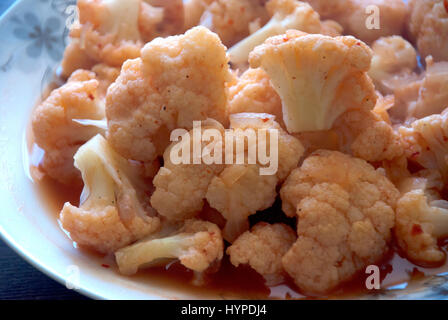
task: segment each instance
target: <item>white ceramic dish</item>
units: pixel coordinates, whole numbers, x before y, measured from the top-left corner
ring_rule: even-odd
[[[79,270],[79,292],[93,298],[106,299],[139,299],[232,298],[224,294],[186,291],[174,286],[168,287],[162,283],[145,281],[119,276],[111,269],[102,268],[97,260],[75,249],[58,225],[55,216],[49,213],[47,208],[38,196],[27,171],[28,165],[25,133],[31,110],[40,97],[43,90],[49,82],[61,58],[67,35],[66,21],[72,19],[74,0],[24,0],[18,2],[0,18],[0,34],[2,41],[0,52],[0,233],[4,240],[24,258],[43,272],[62,283],[76,278],[76,270]],[[391,290],[365,298],[447,298],[448,294],[447,278],[443,275],[427,279],[404,290]]]

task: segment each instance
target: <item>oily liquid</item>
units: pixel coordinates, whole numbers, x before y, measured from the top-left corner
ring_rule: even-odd
[[[284,284],[274,287],[266,287],[262,277],[250,268],[245,266],[235,267],[231,265],[229,259],[225,256],[217,273],[205,275],[199,285],[195,285],[198,281],[192,271],[188,270],[178,263],[171,263],[166,266],[154,267],[142,270],[137,275],[130,277],[138,281],[150,285],[154,283],[178,290],[183,290],[192,294],[196,292],[202,295],[209,293],[215,297],[249,299],[264,299],[268,298],[281,299],[287,298],[298,299],[307,298],[304,294],[300,293],[289,279]],[[438,268],[423,268],[415,265],[408,261],[397,250],[393,250],[380,265],[381,285],[382,289],[420,279],[425,276],[433,275],[448,272],[448,263]],[[81,189],[63,185],[46,176],[39,181],[35,182],[37,191],[48,208],[49,212],[57,219],[59,213],[64,203],[68,201],[74,205],[78,205]],[[351,282],[345,284],[331,295],[323,298],[350,298],[369,293],[365,286],[367,274],[361,274]],[[118,272],[112,258],[102,256],[84,248],[78,248],[97,262],[99,268],[112,268]]]

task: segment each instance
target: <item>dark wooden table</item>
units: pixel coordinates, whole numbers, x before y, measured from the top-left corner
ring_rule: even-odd
[[[65,286],[61,285],[30,265],[5,244],[1,239],[0,242],[0,300],[11,299],[87,299],[72,290],[68,290]],[[14,0],[0,0],[0,16],[16,1]]]

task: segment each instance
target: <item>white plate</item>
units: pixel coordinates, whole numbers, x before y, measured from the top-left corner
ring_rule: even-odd
[[[24,136],[32,108],[51,79],[53,73],[61,58],[67,35],[66,21],[71,21],[75,0],[24,0],[18,2],[1,18],[0,25],[1,48],[0,53],[0,232],[5,241],[30,263],[51,277],[64,284],[67,279],[76,280],[76,270],[79,270],[79,292],[93,298],[108,299],[150,299],[223,298],[222,294],[216,293],[210,294],[182,290],[172,286],[168,287],[161,283],[144,281],[120,276],[110,269],[101,268],[99,261],[75,249],[58,225],[56,217],[51,214],[37,195],[32,182],[27,173],[27,153]],[[448,293],[447,280],[445,276],[436,276],[428,279],[404,291],[392,290],[365,298],[446,298]]]

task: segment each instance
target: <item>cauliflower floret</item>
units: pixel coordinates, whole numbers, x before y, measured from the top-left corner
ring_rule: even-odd
[[[174,34],[183,28],[183,13],[182,0],[172,0],[168,1],[152,0],[78,0],[79,22],[73,26],[70,33],[72,39],[79,42],[79,47],[85,54],[78,52],[77,57],[86,56],[95,62],[103,62],[112,66],[119,67],[128,59],[137,58],[140,54],[140,50],[144,43],[158,36]],[[68,52],[66,58],[73,57]],[[63,65],[68,65],[68,62],[63,62]]]
[[[144,200],[145,182],[127,160],[118,155],[101,135],[97,135],[79,148],[74,157],[76,166],[81,172],[85,186],[81,198],[79,208],[66,202],[60,214],[61,225],[70,235],[71,239],[79,244],[90,247],[102,253],[110,253],[158,230],[160,226],[160,219],[155,216],[155,212]]]
[[[210,206],[218,210],[227,221],[223,232],[225,240],[232,242],[249,227],[248,217],[258,211],[262,211],[273,205],[277,195],[276,186],[283,181],[298,164],[304,150],[300,142],[281,128],[279,124],[274,121],[272,116],[264,114],[236,114],[231,116],[231,128],[244,130],[251,128],[256,130],[265,129],[276,129],[278,133],[278,169],[275,175],[260,175],[260,164],[229,165],[217,176],[212,179],[207,191],[206,198]],[[258,139],[257,148],[263,148]],[[252,190],[257,190],[256,194]]]
[[[384,96],[380,94],[382,93],[377,92],[378,97],[377,98],[377,102],[374,109],[373,110],[374,114],[378,115],[380,119],[388,124],[391,124],[390,114],[387,111],[394,107],[395,99],[394,95],[388,95]]]
[[[380,90],[384,93],[392,93],[391,88],[388,88],[387,84],[391,82],[393,77],[402,77],[411,74],[417,66],[417,54],[412,45],[400,36],[392,36],[378,39],[373,43],[372,48],[374,53],[370,70],[369,71],[369,75],[375,83],[376,88]]]
[[[161,259],[179,259],[181,264],[187,268],[198,272],[202,272],[209,268],[212,263],[218,262],[222,259],[224,246],[220,230],[215,224],[199,220],[186,220],[182,228],[170,236],[157,239],[143,240],[130,246],[118,250],[115,254],[120,273],[127,275],[135,274],[140,266],[149,264]]]
[[[320,32],[321,34],[333,37],[341,36],[343,32],[343,28],[340,24],[333,20],[326,20],[321,22],[321,30]]]
[[[338,151],[355,156],[367,161],[373,162],[390,161],[403,155],[404,151],[400,140],[400,136],[393,130],[388,117],[387,110],[381,110],[377,109],[372,111],[366,110],[350,110],[341,115],[335,122],[332,129],[324,131],[304,132],[298,134],[294,134],[302,143],[306,149],[306,154],[309,154],[317,150],[322,149]],[[378,103],[386,104],[386,108],[390,107],[391,101],[384,101],[380,98]],[[377,108],[385,107],[381,105]]]
[[[408,126],[403,126],[398,129],[404,146],[406,155],[410,161],[418,163],[424,168],[438,170],[442,175],[446,182],[448,178],[448,119],[448,108],[441,114],[433,115],[413,122]]]
[[[251,230],[244,233],[228,248],[226,252],[230,257],[231,263],[236,267],[247,264],[264,277],[267,285],[276,285],[280,283],[284,280],[284,271],[281,260],[296,240],[296,235],[294,231],[286,225],[279,223],[271,225],[263,222],[259,222]]]
[[[353,10],[350,13],[341,15],[341,19],[334,19],[337,21],[344,27],[345,32],[353,35],[357,38],[369,43],[381,37],[396,35],[401,35],[405,28],[405,24],[408,11],[406,3],[401,0],[350,0],[354,2],[352,6]],[[369,6],[376,6],[378,9],[379,18],[378,16],[379,28],[368,29],[366,23],[367,19],[373,12],[365,12]]]
[[[163,10],[163,20],[154,28],[149,24],[154,20],[149,17],[145,19],[140,16],[139,21],[139,25],[142,31],[145,42],[151,41],[154,37],[154,33],[158,36],[162,36],[164,37],[181,33],[184,29],[185,20],[184,4],[184,0],[143,0],[147,11]],[[145,26],[148,31],[145,32]],[[151,26],[151,29],[147,28]]]
[[[226,219],[226,224],[224,230],[224,237],[227,241],[232,242],[242,233],[249,228],[249,224],[248,217],[256,212],[267,209],[273,205],[277,196],[276,189],[278,182],[278,178],[274,175],[259,175],[259,165],[232,165],[225,168],[218,177],[214,177],[211,181],[207,189],[206,198],[210,206],[218,210]]]
[[[410,104],[415,102],[418,99],[419,93],[422,83],[424,77],[424,73],[419,74],[413,73],[405,77],[397,77],[392,79],[395,80],[390,83],[386,84],[387,88],[393,91],[394,99],[394,103],[393,108],[389,109],[389,113],[394,123],[401,123],[405,122],[408,117],[409,119],[408,113],[409,115]]]
[[[120,75],[115,83],[110,86],[106,100],[106,110],[108,122],[108,139],[116,150],[126,158],[143,161],[151,161],[163,153],[169,142],[169,132],[177,128],[192,129],[193,121],[212,118],[226,125],[227,121],[227,81],[231,80],[232,76],[229,70],[225,49],[217,35],[202,27],[197,27],[190,30],[183,35],[156,39],[146,45],[142,50],[142,58],[124,62]]]
[[[231,46],[250,34],[250,26],[252,23],[256,23],[260,26],[264,25],[269,20],[269,16],[264,4],[265,0],[215,0],[207,7],[201,18],[200,24],[207,27],[219,35],[225,46]]]
[[[325,19],[333,19],[340,23],[344,29],[345,33],[353,35],[357,38],[369,43],[381,37],[396,35],[401,35],[405,26],[405,22],[408,10],[404,1],[400,0],[307,0],[316,11]],[[379,10],[379,15],[376,19],[379,24],[379,28],[369,29],[366,24],[368,18],[372,16],[372,12],[366,10],[371,6],[376,6]]]
[[[265,71],[259,68],[255,69],[250,68],[243,73],[237,80],[236,83],[229,88],[229,98],[228,109],[230,114],[243,113],[251,112],[252,113],[267,113],[275,116],[277,121],[283,126],[283,117],[281,100],[277,93],[270,83],[270,80]]]
[[[408,20],[408,28],[409,32],[415,41],[422,58],[431,55],[438,61],[448,60],[448,5],[446,0],[409,0],[410,16]]]
[[[360,41],[350,36],[333,38],[321,35],[309,35],[299,31],[291,30],[284,35],[273,37],[269,39],[262,45],[254,49],[250,56],[250,63],[253,68],[261,67],[267,72],[274,87],[282,99],[283,107],[283,119],[287,128],[290,133],[325,130],[331,129],[334,121],[342,114],[348,110],[359,109],[371,110],[375,106],[376,98],[374,87],[367,73],[370,67],[372,52],[369,47]]]
[[[292,172],[280,192],[285,213],[291,216],[298,215],[298,239],[282,259],[283,266],[299,288],[308,293],[326,293],[340,284],[351,279],[358,272],[367,266],[380,261],[386,252],[391,238],[391,230],[394,226],[395,218],[394,210],[400,193],[389,180],[365,161],[338,152],[319,150],[306,159],[301,167]]]
[[[308,4],[295,0],[270,0],[266,6],[269,13],[272,17],[266,25],[232,47],[229,51],[230,61],[236,65],[247,63],[250,52],[257,46],[261,44],[270,37],[282,34],[291,29],[295,29],[310,33],[320,33],[322,28],[318,14]]]
[[[95,63],[95,61],[87,55],[87,53],[82,48],[79,39],[72,39],[65,49],[63,59],[61,63],[62,76],[67,78],[74,72],[79,69],[89,70]]]
[[[401,182],[403,195],[397,203],[395,232],[398,243],[401,248],[414,263],[433,266],[442,263],[445,259],[445,253],[438,246],[437,242],[438,238],[444,237],[448,236],[448,201],[442,200],[430,190],[432,182],[425,178],[415,177],[411,177]],[[438,188],[443,187],[443,184]]]
[[[200,24],[200,20],[203,14],[206,9],[214,0],[184,0],[184,30],[188,30]]]
[[[189,138],[173,144],[165,153],[165,166],[160,169],[154,180],[156,189],[151,199],[152,206],[162,215],[171,220],[180,220],[195,216],[200,213],[206,199],[211,207],[219,211],[227,221],[224,231],[225,240],[232,241],[249,227],[248,217],[260,210],[268,209],[274,202],[276,197],[276,186],[285,179],[298,164],[304,149],[299,141],[285,132],[274,120],[273,116],[265,114],[236,114],[231,116],[231,129],[241,129],[233,132],[233,142],[244,139],[244,131],[249,128],[253,129],[258,133],[263,130],[278,130],[278,169],[274,174],[260,175],[261,168],[265,168],[270,164],[262,164],[258,158],[255,164],[248,164],[248,145],[244,142],[244,163],[222,165],[212,164],[185,164],[173,165],[170,156],[172,149],[183,150],[182,145],[187,142],[191,147],[190,140],[194,134],[189,134]],[[225,136],[220,141],[204,144],[212,150],[222,150],[222,155],[225,154]],[[270,150],[270,135],[268,131],[265,147],[260,139],[256,140],[257,148],[266,148]],[[233,152],[233,159],[235,163],[237,150],[234,145]],[[223,133],[223,128],[216,127]],[[257,194],[252,193],[256,188]],[[207,129],[206,124],[202,128]]]
[[[57,89],[52,91],[48,98],[41,103],[34,111],[32,117],[32,125],[35,141],[41,148],[45,150],[45,156],[41,165],[44,171],[51,177],[65,184],[75,184],[80,183],[80,177],[79,173],[73,166],[73,156],[78,148],[85,142],[102,130],[93,126],[84,126],[73,121],[75,119],[83,119],[100,120],[104,118],[104,107],[101,102],[98,95],[98,88],[99,84],[93,72],[82,70],[78,70],[68,79],[67,83]]]
[[[193,144],[193,131],[190,131],[188,137],[182,137],[180,142],[174,142],[171,146],[167,148],[164,154],[164,167],[161,168],[152,182],[156,188],[151,198],[151,204],[157,210],[159,214],[171,220],[182,220],[196,216],[203,209],[205,195],[210,182],[214,176],[223,170],[224,165],[220,164],[212,164],[208,165],[204,163],[198,164],[193,164],[193,154],[192,150]],[[174,164],[171,160],[171,153],[174,147],[178,150],[190,150],[190,164]],[[219,123],[211,121],[204,121],[201,126],[202,132],[207,129],[216,129],[223,133],[224,129]],[[222,145],[217,145],[219,141],[208,142],[202,141],[202,148],[207,146],[214,150],[215,146],[222,149]]]
[[[324,0],[307,0],[304,1],[310,4],[314,10],[316,10],[323,19],[332,19],[338,17],[342,14],[347,14],[353,4],[351,0],[330,0],[332,1]]]
[[[408,118],[410,117],[419,119],[431,115],[441,113],[446,108],[448,108],[448,62],[441,62],[435,63],[431,57],[426,58],[426,72],[423,81],[421,81],[418,93],[418,98],[409,104],[408,113]]]
[[[241,130],[252,129],[256,131],[264,130],[268,130],[268,133],[266,137],[266,147],[262,145],[257,145],[257,149],[261,148],[265,148],[270,151],[270,139],[269,130],[277,130],[278,134],[278,161],[278,168],[276,175],[281,183],[288,177],[288,176],[293,169],[297,167],[298,163],[304,152],[304,148],[298,140],[283,129],[281,127],[275,120],[275,116],[267,114],[247,113],[243,113],[239,114],[234,114],[230,116],[230,128],[235,130],[237,132],[236,139],[241,139]],[[262,164],[258,163],[258,165],[267,166],[267,164]],[[263,143],[258,140],[257,139],[257,144]],[[245,145],[246,149],[245,150],[247,153],[247,145]]]
[[[106,94],[107,94],[107,90],[111,84],[115,82],[120,73],[120,69],[119,68],[111,67],[105,64],[97,64],[92,67],[92,71],[94,72],[99,83],[98,90],[99,98],[105,100]]]
[[[111,0],[79,0],[77,4],[79,11],[79,24],[75,24],[70,33],[71,39],[78,39],[81,47],[90,59],[99,62],[103,62],[118,67],[127,59],[138,57],[140,48],[142,45],[141,35],[138,27],[138,22],[141,0],[131,0],[127,1]]]
[[[366,110],[352,110],[343,114],[335,123],[334,128],[338,134],[340,139],[340,150],[370,162],[376,162],[384,160],[391,160],[402,155],[404,151],[401,143],[400,136],[396,134],[390,124],[382,119],[379,115],[372,111]]]

